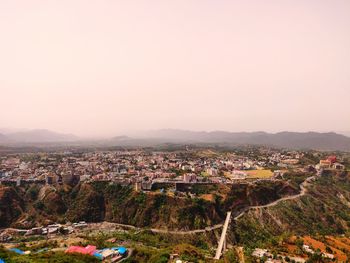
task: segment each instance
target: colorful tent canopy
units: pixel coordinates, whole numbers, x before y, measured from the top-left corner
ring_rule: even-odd
[[[73,246],[69,247],[66,251],[66,253],[79,253],[88,255],[92,255],[94,254],[96,250],[96,246],[89,245],[85,247],[77,246]]]

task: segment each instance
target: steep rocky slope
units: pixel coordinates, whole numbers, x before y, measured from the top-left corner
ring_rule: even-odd
[[[23,213],[24,209],[24,202],[19,193],[15,192],[17,191],[12,187],[0,187],[0,227],[8,226],[9,225],[17,219]]]
[[[236,184],[226,190],[224,195],[217,192],[212,193],[214,197],[212,201],[196,198],[171,196],[159,193],[146,193],[136,192],[130,187],[106,183],[87,183],[79,184],[74,187],[64,186],[28,186],[20,188],[0,186],[1,191],[6,192],[3,204],[11,203],[16,209],[9,209],[7,205],[2,205],[0,213],[7,220],[2,220],[2,226],[28,227],[53,222],[64,222],[69,221],[74,222],[82,220],[90,222],[108,221],[144,227],[175,229],[197,229],[224,222],[226,211],[231,210],[237,213],[248,206],[268,203],[284,196],[297,193],[299,189],[284,182],[265,182],[242,184]]]

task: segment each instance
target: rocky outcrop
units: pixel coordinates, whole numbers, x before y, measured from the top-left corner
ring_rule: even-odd
[[[24,211],[24,202],[20,195],[17,193],[13,187],[10,187],[0,186],[0,227],[3,227],[8,226],[12,223],[16,221],[21,216]]]
[[[231,190],[227,189],[224,194],[217,194],[218,189],[212,192],[214,198],[207,200],[199,198],[181,197],[153,192],[147,193],[135,192],[132,187],[113,184],[107,182],[81,183],[72,188],[68,186],[43,186],[39,189],[36,185],[22,189],[20,195],[12,188],[7,188],[7,202],[13,203],[17,209],[13,210],[4,205],[1,209],[1,214],[5,219],[2,226],[32,226],[44,224],[51,222],[64,222],[68,221],[75,222],[79,221],[96,222],[106,221],[132,225],[139,227],[163,228],[177,230],[187,230],[200,229],[224,222],[226,211],[239,211],[249,206],[265,204],[287,195],[297,193],[298,190],[281,181],[271,182],[266,181],[253,184],[237,184],[231,186]],[[22,221],[16,221],[22,215]]]

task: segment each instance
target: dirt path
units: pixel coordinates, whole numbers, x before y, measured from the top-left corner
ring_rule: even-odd
[[[255,209],[259,209],[276,206],[278,204],[281,202],[289,200],[291,200],[299,198],[303,196],[307,193],[307,188],[306,188],[315,178],[315,176],[311,176],[311,177],[306,178],[304,182],[300,184],[300,189],[301,189],[300,193],[295,195],[283,197],[275,201],[265,205],[253,206],[251,206],[247,208],[238,215],[232,219],[237,220],[250,210]]]
[[[239,262],[244,263],[245,263],[244,250],[244,248],[242,247],[237,247],[236,250],[237,253],[239,258]]]
[[[300,193],[295,195],[283,197],[270,203],[265,205],[253,206],[248,207],[238,215],[233,218],[233,220],[237,220],[250,210],[255,209],[260,209],[275,206],[281,202],[289,200],[291,200],[299,198],[303,196],[307,193],[307,187],[316,177],[317,176],[313,176],[306,178],[304,182],[300,184],[300,189],[301,189]],[[223,224],[218,224],[213,226],[207,227],[204,229],[193,230],[187,231],[174,231],[163,229],[150,229],[151,231],[155,233],[172,234],[182,235],[191,234],[195,234],[209,232],[217,229],[222,228]]]
[[[209,232],[218,229],[222,228],[223,224],[216,224],[216,225],[208,227],[207,227],[204,229],[193,230],[185,231],[175,231],[163,229],[153,229],[155,228],[150,229],[151,231],[155,233],[172,234],[182,235],[195,234]]]
[[[222,228],[223,224],[218,224],[201,229],[184,231],[180,230],[172,230],[164,229],[150,228],[152,229],[137,227],[130,225],[123,224],[108,222],[103,222],[99,223],[88,223],[88,227],[91,229],[98,229],[102,231],[104,230],[109,231],[113,228],[119,228],[117,227],[124,228],[138,231],[147,230],[154,232],[152,233],[166,234],[183,235],[196,234],[208,232],[213,231],[213,230]]]

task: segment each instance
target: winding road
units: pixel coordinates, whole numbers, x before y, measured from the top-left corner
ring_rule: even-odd
[[[307,193],[307,188],[306,188],[310,183],[312,181],[316,178],[316,176],[312,176],[305,179],[305,181],[299,185],[301,190],[299,194],[288,196],[283,197],[274,201],[270,203],[265,205],[253,206],[248,207],[238,215],[233,218],[235,221],[237,220],[250,210],[256,209],[260,209],[264,208],[271,207],[275,206],[281,202],[289,200],[291,200],[299,198],[303,196]]]
[[[250,206],[245,209],[238,214],[238,215],[232,219],[236,221],[240,218],[247,212],[254,209],[261,209],[275,206],[281,202],[289,200],[291,200],[299,198],[303,196],[308,192],[307,187],[311,182],[315,180],[316,176],[311,176],[307,178],[299,185],[301,190],[299,194],[288,196],[283,197],[272,202],[268,204],[255,206]],[[215,224],[217,225],[206,227],[205,229],[201,229],[185,231],[174,231],[163,229],[149,229],[153,232],[156,233],[171,234],[182,235],[195,234],[209,232],[223,227],[223,224]]]
[[[301,189],[300,193],[296,194],[297,195],[286,196],[276,200],[268,204],[255,206],[250,206],[245,209],[232,219],[236,221],[240,218],[247,212],[254,209],[261,209],[275,206],[281,202],[289,200],[291,200],[299,198],[303,196],[307,193],[307,187],[314,179],[315,181],[316,176],[312,176],[307,178],[300,184],[300,189]],[[223,222],[222,224],[218,224],[211,226],[209,226],[203,229],[192,230],[184,231],[175,231],[173,230],[161,229],[152,228],[149,230],[155,233],[166,234],[183,235],[187,235],[203,233],[209,232],[223,227]],[[123,226],[130,227],[135,229],[135,227],[127,225],[123,225]]]

